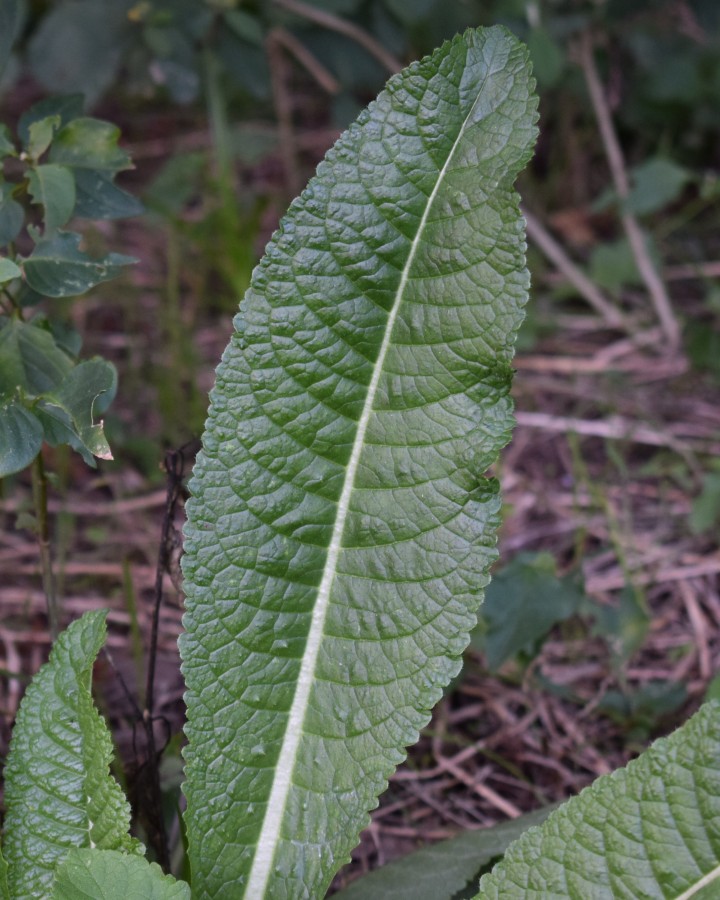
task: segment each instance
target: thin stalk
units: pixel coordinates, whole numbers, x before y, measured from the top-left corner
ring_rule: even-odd
[[[47,490],[47,479],[41,453],[38,453],[31,466],[32,480],[32,487],[36,521],[36,532],[40,555],[43,588],[46,598],[47,606],[49,631],[53,643],[59,635],[60,612],[56,593],[49,533],[49,524]]]
[[[222,189],[227,189],[231,197],[234,193],[234,189],[229,132],[225,97],[221,82],[220,69],[218,62],[210,46],[206,46],[203,52],[203,64],[205,79],[205,91],[216,169],[216,176]]]

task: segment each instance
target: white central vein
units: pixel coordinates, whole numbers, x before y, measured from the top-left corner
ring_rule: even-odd
[[[688,900],[696,894],[703,888],[714,881],[720,878],[720,866],[719,866],[707,873],[692,886],[676,898],[676,900]]]
[[[428,200],[402,272],[362,411],[347,468],[325,566],[314,608],[309,632],[283,742],[275,769],[275,776],[245,893],[246,900],[262,900],[269,880],[292,781],[292,776],[315,675],[317,664],[332,587],[335,576],[356,475],[393,330],[404,296],[414,261],[418,251],[431,209],[459,143],[480,97],[481,90],[464,121]]]

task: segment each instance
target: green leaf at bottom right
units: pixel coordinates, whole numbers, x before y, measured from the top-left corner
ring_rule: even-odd
[[[532,900],[564,898],[583,900],[673,898],[677,900],[720,898],[720,704],[711,701],[671,736],[659,740],[625,768],[601,778],[557,810],[540,826],[529,830],[509,848],[502,862],[481,879],[476,900],[495,898]]]

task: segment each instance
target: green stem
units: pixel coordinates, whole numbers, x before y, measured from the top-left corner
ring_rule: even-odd
[[[49,536],[49,524],[47,494],[47,480],[41,454],[39,452],[31,466],[33,496],[36,520],[36,530],[40,554],[43,588],[46,597],[49,629],[51,638],[54,643],[59,634],[59,611],[56,593]]]
[[[206,99],[216,166],[216,176],[221,187],[226,188],[230,191],[234,188],[232,174],[231,153],[225,96],[221,82],[220,67],[211,47],[206,46],[203,53],[203,63],[205,78]]]

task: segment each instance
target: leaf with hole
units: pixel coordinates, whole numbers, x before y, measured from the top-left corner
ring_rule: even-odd
[[[114,278],[122,272],[124,267],[138,261],[134,258],[112,252],[102,259],[93,259],[80,250],[80,235],[68,232],[60,232],[50,238],[39,240],[30,257],[25,260],[23,267],[28,285],[42,295],[55,298],[74,296],[84,293],[92,287],[100,283]]]

